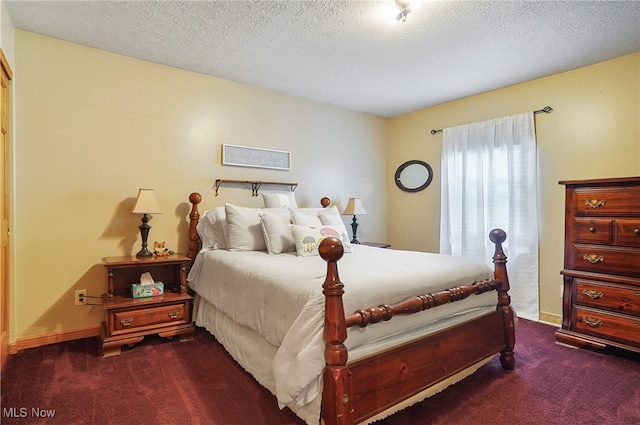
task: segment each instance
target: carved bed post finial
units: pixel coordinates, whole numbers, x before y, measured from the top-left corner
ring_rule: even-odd
[[[323,376],[322,417],[325,425],[350,425],[354,423],[353,393],[351,375],[347,365],[348,353],[344,343],[347,337],[347,331],[342,296],[344,292],[338,273],[337,262],[344,254],[344,249],[339,239],[330,237],[323,240],[318,248],[320,256],[327,262],[327,272],[322,292],[325,296],[325,316],[323,338],[325,345],[324,355],[326,363]]]
[[[187,256],[192,260],[194,260],[200,248],[201,243],[197,232],[196,227],[199,221],[200,215],[198,209],[198,204],[202,201],[202,196],[198,193],[195,192],[190,194],[189,201],[192,205],[191,210],[189,216],[190,221],[189,226],[189,239]]]
[[[495,252],[493,258],[493,262],[495,266],[494,278],[501,282],[498,292],[498,304],[497,308],[502,310],[503,316],[503,329],[505,341],[505,347],[501,352],[500,360],[503,368],[511,370],[515,367],[514,349],[515,343],[514,313],[510,304],[510,296],[508,292],[510,288],[506,265],[507,258],[503,251],[502,244],[506,239],[506,234],[504,230],[500,229],[493,229],[489,235],[490,240],[495,244]]]

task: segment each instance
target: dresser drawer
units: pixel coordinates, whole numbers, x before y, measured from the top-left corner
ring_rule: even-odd
[[[579,270],[634,276],[640,276],[640,253],[637,249],[627,248],[618,248],[593,245],[585,245],[575,244],[573,248],[574,252],[575,263],[574,268]]]
[[[189,318],[188,303],[179,303],[177,304],[165,305],[140,309],[116,310],[111,312],[109,318],[112,323],[113,334],[129,332],[133,329],[143,328],[149,326],[156,327],[164,325],[172,325],[176,323],[186,323]]]
[[[576,306],[576,313],[575,330],[582,333],[630,344],[640,347],[640,317],[609,313],[593,309]]]
[[[635,287],[622,286],[577,278],[575,279],[576,293],[576,303],[583,305],[587,305],[599,308],[616,311],[621,313],[636,314],[640,316],[640,287]]]
[[[632,186],[630,187],[606,188],[592,188],[588,187],[582,188],[576,188],[575,193],[575,206],[574,204],[575,215],[582,216],[586,215],[593,216],[622,215],[640,215],[640,202],[637,201],[640,199],[640,186]]]
[[[615,220],[615,244],[618,245],[631,246],[640,247],[640,219],[621,219],[619,220]]]
[[[596,243],[608,244],[612,242],[611,234],[612,220],[603,218],[576,218],[574,221],[574,241],[580,243]]]

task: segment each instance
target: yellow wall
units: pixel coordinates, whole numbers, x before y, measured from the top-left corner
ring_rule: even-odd
[[[560,286],[562,282],[559,272],[563,268],[564,200],[564,187],[557,183],[561,180],[640,175],[640,52],[625,57],[432,107],[391,119],[387,166],[388,207],[388,240],[394,247],[437,252],[439,248],[440,168],[442,133],[431,135],[429,131],[539,109],[547,105],[555,108],[551,114],[539,114],[535,117],[538,144],[540,221],[540,308],[542,319],[558,321],[561,314]],[[393,181],[394,170],[403,162],[412,159],[422,159],[434,167],[434,180],[426,190],[412,195],[397,190]]]
[[[73,306],[73,290],[85,288],[93,295],[104,293],[104,272],[99,260],[104,256],[135,253],[140,247],[138,227],[141,218],[128,212],[139,187],[155,187],[163,214],[152,217],[150,240],[166,240],[171,249],[186,250],[187,195],[194,190],[205,195],[201,210],[227,202],[260,207],[261,198],[251,198],[249,190],[224,187],[216,198],[211,187],[216,178],[255,179],[299,182],[296,196],[302,206],[313,206],[321,196],[330,196],[340,208],[350,196],[361,196],[369,214],[360,218],[359,239],[391,243],[395,248],[438,251],[441,134],[431,135],[430,130],[553,106],[553,114],[536,116],[539,149],[541,221],[540,252],[541,306],[544,319],[560,316],[560,275],[563,253],[563,190],[557,180],[632,175],[640,174],[640,53],[630,56],[452,102],[387,120],[240,84],[104,52],[23,31],[15,31],[16,147],[16,176],[14,242],[13,339],[96,326],[102,319],[102,309]],[[292,151],[293,168],[290,172],[220,166],[221,143],[227,143]],[[397,166],[409,159],[422,159],[433,165],[435,176],[432,185],[423,192],[409,195],[397,189],[392,179]]]
[[[15,279],[15,306],[12,316],[16,331],[12,339],[95,326],[102,320],[102,308],[74,307],[73,294],[76,289],[87,289],[91,296],[105,292],[104,270],[100,263],[103,256],[135,254],[140,248],[139,225],[141,216],[129,213],[139,187],[154,188],[163,213],[152,218],[149,242],[165,240],[169,248],[185,253],[189,193],[197,191],[203,194],[202,210],[229,202],[249,206],[262,206],[262,198],[252,198],[249,188],[223,187],[215,198],[212,184],[218,178],[297,182],[296,198],[301,206],[318,206],[321,196],[328,196],[342,209],[350,196],[361,196],[369,215],[360,217],[359,240],[386,241],[385,157],[388,125],[386,120],[269,91],[93,49],[24,31],[16,31],[16,160]],[[286,171],[220,166],[220,145],[224,143],[291,151],[292,171]]]

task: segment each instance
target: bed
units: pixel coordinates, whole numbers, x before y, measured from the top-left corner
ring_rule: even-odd
[[[495,245],[494,270],[480,263],[455,257],[350,244],[341,217],[322,209],[296,209],[274,208],[248,209],[229,204],[206,211],[201,219],[199,208],[201,194],[193,193],[188,197],[191,203],[188,256],[193,259],[188,278],[189,287],[195,293],[194,316],[195,323],[211,332],[237,362],[275,396],[281,408],[289,408],[308,424],[347,425],[373,422],[442,390],[475,371],[499,352],[503,369],[514,369],[515,315],[510,305],[506,260],[502,247],[507,235],[497,228],[488,235]],[[262,238],[255,232],[253,241],[243,235],[238,246],[238,232],[256,230],[256,211],[262,224]],[[287,229],[292,238],[283,241],[284,219],[291,217]],[[278,232],[266,224],[277,216]],[[310,225],[322,217],[321,226]],[[329,200],[323,197],[323,208],[328,206]],[[226,246],[216,246],[226,237]]]

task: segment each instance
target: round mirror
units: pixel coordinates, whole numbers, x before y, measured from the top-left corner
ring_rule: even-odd
[[[410,160],[399,166],[395,174],[395,180],[396,184],[401,190],[409,192],[417,192],[423,190],[431,183],[433,176],[432,168],[425,162],[418,160]]]

